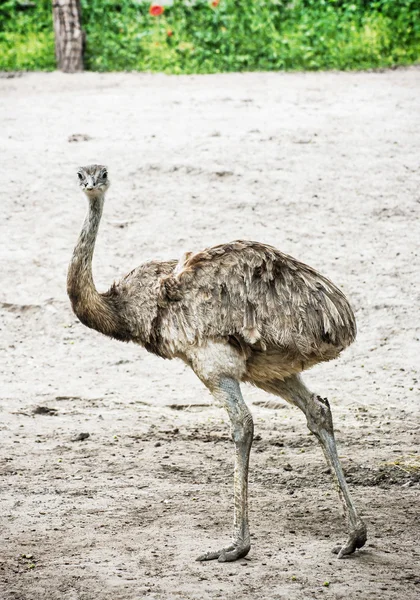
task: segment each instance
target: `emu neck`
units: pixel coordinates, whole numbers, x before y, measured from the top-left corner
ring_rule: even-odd
[[[67,290],[74,312],[81,322],[91,328],[113,337],[118,337],[119,320],[109,297],[99,294],[94,284],[92,272],[92,260],[104,202],[104,195],[89,199],[89,209],[87,214],[69,266],[67,282]]]

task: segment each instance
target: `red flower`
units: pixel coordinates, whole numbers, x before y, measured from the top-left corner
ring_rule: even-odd
[[[168,29],[166,33],[167,33],[167,37],[171,37],[173,34],[173,30],[169,29]]]
[[[220,1],[221,0],[213,0],[211,3],[211,5],[215,8],[219,5]]]
[[[158,16],[162,15],[164,11],[164,7],[160,5],[151,5],[149,11],[150,15],[154,16]]]

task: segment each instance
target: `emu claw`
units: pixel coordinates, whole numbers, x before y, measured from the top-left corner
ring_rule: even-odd
[[[200,556],[195,560],[199,561],[218,560],[218,562],[231,562],[244,557],[247,555],[250,549],[250,545],[237,545],[233,544],[229,546],[218,551],[212,552],[208,552]]]
[[[367,529],[364,523],[360,522],[355,529],[351,532],[347,541],[344,546],[335,547],[332,551],[334,554],[338,554],[337,558],[340,559],[347,555],[351,554],[357,549],[363,547],[366,542],[367,538]]]

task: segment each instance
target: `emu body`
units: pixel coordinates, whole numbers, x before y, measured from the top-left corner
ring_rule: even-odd
[[[79,169],[80,186],[87,195],[90,206],[68,270],[68,293],[74,312],[83,324],[113,338],[136,343],[165,359],[179,358],[189,365],[214,396],[228,410],[235,449],[234,505],[234,531],[231,545],[203,555],[197,560],[230,561],[245,556],[250,548],[247,506],[249,458],[253,433],[252,417],[242,397],[239,383],[248,382],[285,399],[303,410],[309,428],[318,439],[336,479],[348,522],[349,533],[347,542],[336,550],[340,558],[363,546],[366,540],[366,527],[354,507],[337,454],[329,403],[309,391],[303,383],[300,373],[318,363],[336,358],[355,338],[356,326],[352,309],[341,291],[317,271],[272,247],[251,241],[238,241],[213,247],[197,253],[187,253],[179,260],[148,262],[135,269],[102,295],[96,290],[92,275],[92,259],[106,192],[109,186],[107,170],[98,164]]]

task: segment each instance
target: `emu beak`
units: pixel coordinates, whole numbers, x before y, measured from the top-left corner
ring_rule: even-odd
[[[93,190],[95,186],[93,180],[93,179],[90,175],[89,177],[88,175],[86,184],[85,189],[89,191]]]

